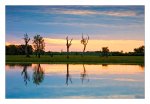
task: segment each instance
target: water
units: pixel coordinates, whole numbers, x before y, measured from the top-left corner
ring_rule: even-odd
[[[144,66],[138,65],[116,65],[98,64],[94,65],[84,64],[7,64],[6,67],[6,98],[62,98],[69,98],[67,99],[74,98],[97,98],[116,98],[118,99],[123,98],[128,98],[132,99],[133,98],[140,99],[145,97],[144,90],[145,86],[144,85]]]

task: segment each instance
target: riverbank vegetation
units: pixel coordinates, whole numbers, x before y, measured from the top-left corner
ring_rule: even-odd
[[[99,56],[93,56],[85,55],[87,56],[74,55],[70,55],[69,59],[65,56],[67,55],[56,55],[52,57],[48,55],[43,55],[39,58],[34,55],[29,56],[32,58],[28,58],[24,56],[26,55],[7,55],[6,58],[6,63],[114,63],[127,64],[125,63],[132,64],[144,64],[144,57],[142,56],[111,56],[107,57]]]

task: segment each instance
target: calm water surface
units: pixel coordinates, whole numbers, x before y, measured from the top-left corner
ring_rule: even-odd
[[[98,64],[94,65],[82,64],[15,64],[17,65],[11,64],[6,64],[6,98],[137,98],[137,99],[146,97],[144,96],[144,66],[136,65],[116,65]]]

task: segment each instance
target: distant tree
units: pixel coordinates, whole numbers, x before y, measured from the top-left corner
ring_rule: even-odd
[[[16,55],[18,52],[17,53],[18,49],[17,51],[17,46],[15,45],[10,45],[6,46],[6,55]]]
[[[24,45],[16,45],[17,51],[17,53],[15,54],[22,55],[26,55],[25,51],[25,47],[27,47]],[[29,48],[30,45],[27,46]]]
[[[24,38],[23,38],[25,42],[25,51],[26,57],[30,57],[29,53],[28,52],[28,44],[30,40],[30,37],[29,39],[27,32],[25,35],[24,33]]]
[[[24,45],[10,45],[6,46],[6,55],[26,55],[25,52],[25,47],[27,46]],[[27,47],[28,51],[28,54],[32,54],[33,53],[33,49],[31,45],[28,45]]]
[[[135,53],[139,53],[144,54],[145,48],[144,46],[140,46],[139,48],[135,48],[134,51]]]
[[[51,51],[46,52],[49,54],[47,55],[51,55],[49,56],[53,57],[53,52]]]
[[[26,55],[25,48],[27,46],[23,45],[19,45],[17,46],[18,52],[18,54],[21,55]],[[28,54],[32,54],[33,53],[33,49],[31,45],[27,45]]]
[[[88,35],[85,39],[83,36],[83,33],[82,35],[81,44],[85,45],[84,46],[83,49],[83,53],[84,53],[89,39],[89,37]]]
[[[72,44],[73,43],[71,43],[73,39],[70,40],[70,42],[67,35],[66,39],[67,43],[66,42],[67,50],[67,58],[69,58],[69,49]]]
[[[103,56],[108,56],[109,51],[108,47],[102,47],[102,50]]]
[[[41,35],[36,35],[35,37],[34,35],[33,46],[35,51],[38,56],[39,59],[42,52],[43,52],[45,47],[45,43],[43,37],[39,36]]]

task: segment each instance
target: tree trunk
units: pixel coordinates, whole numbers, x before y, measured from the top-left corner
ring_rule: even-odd
[[[26,42],[25,47],[25,51],[26,57],[30,57],[28,53],[28,46]]]
[[[40,58],[40,50],[38,50],[38,58]]]
[[[40,53],[38,53],[38,58],[40,58]]]
[[[67,47],[67,60],[69,57],[69,47]]]
[[[82,58],[84,54],[85,53],[86,45],[84,45],[83,53],[82,54]]]
[[[83,52],[85,52],[86,46],[85,44],[84,47]]]
[[[37,56],[37,52],[35,52],[36,58]]]

